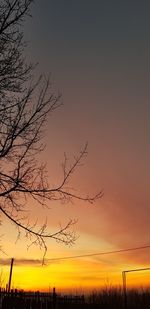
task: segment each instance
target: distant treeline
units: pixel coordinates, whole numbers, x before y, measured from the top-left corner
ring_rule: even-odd
[[[121,289],[107,289],[107,288],[99,292],[93,292],[87,296],[81,295],[61,295],[56,293],[54,288],[53,293],[27,292],[13,290],[9,293],[4,290],[0,290],[0,309],[81,309],[93,309],[91,308],[100,309],[150,309],[150,290],[133,290],[127,291],[126,296]]]

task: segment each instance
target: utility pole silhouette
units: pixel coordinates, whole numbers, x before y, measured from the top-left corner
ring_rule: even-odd
[[[13,268],[14,258],[11,259],[10,271],[9,278],[8,289],[8,293],[10,293],[11,286],[12,272]]]

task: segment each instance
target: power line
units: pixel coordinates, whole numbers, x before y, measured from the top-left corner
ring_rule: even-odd
[[[55,261],[62,260],[75,259],[79,258],[88,257],[104,255],[114,254],[119,253],[133,251],[139,250],[146,249],[150,248],[150,245],[144,245],[146,246],[135,247],[124,249],[116,250],[112,251],[108,251],[95,253],[79,255],[76,255],[64,257],[59,257],[46,259],[46,261]]]

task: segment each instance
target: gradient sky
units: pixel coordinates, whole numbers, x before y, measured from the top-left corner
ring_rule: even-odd
[[[65,151],[72,158],[84,145],[88,141],[88,156],[83,167],[76,173],[72,180],[72,185],[81,193],[94,193],[103,187],[105,196],[94,205],[85,204],[77,202],[72,205],[52,205],[48,215],[48,224],[53,230],[59,222],[65,223],[68,218],[78,218],[76,229],[79,238],[74,246],[69,248],[50,242],[48,246],[47,258],[99,252],[146,245],[150,245],[150,163],[150,85],[150,2],[145,0],[141,1],[135,0],[126,1],[106,0],[52,0],[36,0],[31,10],[33,17],[25,22],[25,38],[29,41],[28,56],[35,62],[39,62],[38,71],[46,74],[50,73],[54,88],[62,93],[64,105],[48,121],[45,139],[47,146],[42,160],[47,161],[51,184],[58,182],[61,176],[60,166]],[[33,259],[41,259],[41,254],[37,248],[32,248],[27,252],[24,238],[14,246],[15,228],[8,237],[10,225],[5,225],[3,248],[9,257],[13,256],[19,259],[14,280],[14,286],[30,287],[47,289],[51,286],[83,288],[84,286],[97,287],[107,283],[116,283],[121,282],[121,271],[126,269],[149,266],[149,249],[116,255],[69,261],[54,262],[44,268],[38,265],[33,266]],[[45,218],[46,212],[36,208],[33,215]],[[49,271],[48,279],[40,287],[38,278],[45,278]],[[29,285],[31,273],[34,284]],[[30,259],[30,263],[24,262],[23,258]],[[5,274],[7,266],[2,266]]]

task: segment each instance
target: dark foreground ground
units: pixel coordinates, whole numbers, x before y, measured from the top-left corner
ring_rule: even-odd
[[[7,293],[6,291],[0,291],[0,309],[76,309],[88,309],[92,308],[109,309],[150,309],[150,290],[144,291],[145,290],[135,291],[128,291],[126,295],[121,290],[113,289],[110,290],[104,290],[98,293],[92,293],[88,296],[80,295],[76,296],[66,295],[67,296],[58,295],[55,293],[38,293],[40,292],[32,293],[31,292],[27,293],[18,291],[11,291],[11,293]]]

